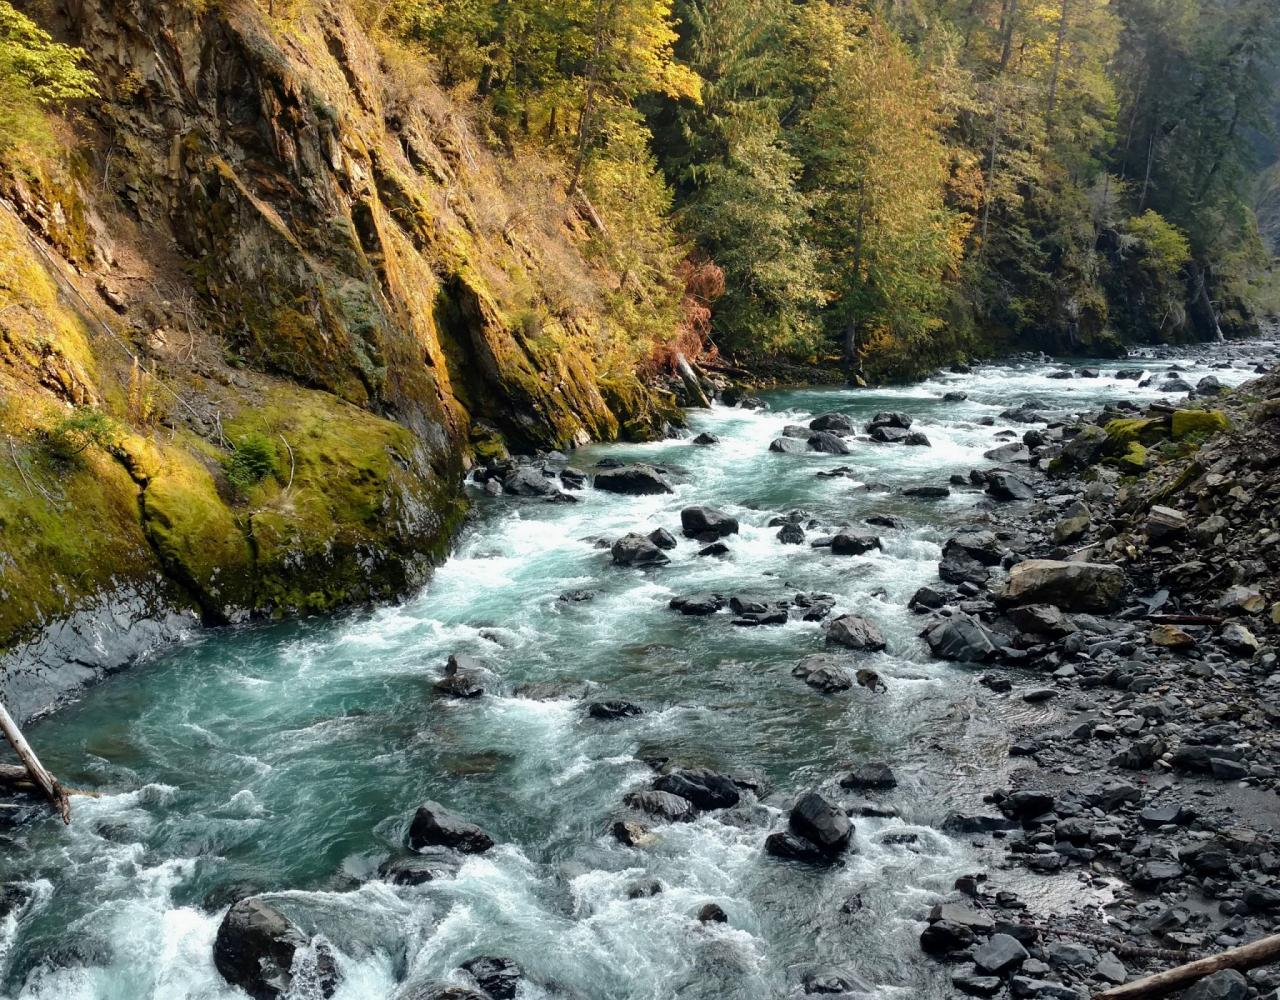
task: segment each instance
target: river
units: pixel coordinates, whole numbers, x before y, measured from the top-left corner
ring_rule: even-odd
[[[576,505],[476,495],[476,515],[428,587],[405,604],[331,618],[206,632],[102,683],[28,732],[48,766],[69,785],[102,789],[101,798],[76,798],[69,829],[50,817],[0,830],[0,884],[14,884],[27,900],[0,919],[0,996],[25,1000],[229,1000],[242,996],[215,972],[210,948],[227,901],[250,886],[334,947],[343,976],[337,1000],[382,1000],[408,980],[457,978],[459,963],[480,953],[514,958],[530,978],[520,996],[620,1000],[794,997],[807,973],[827,966],[852,971],[886,998],[950,996],[945,970],[921,959],[917,941],[925,909],[983,861],[975,847],[935,829],[949,807],[975,804],[1005,765],[1010,724],[1052,718],[1052,708],[992,699],[971,670],[929,660],[906,602],[919,586],[935,581],[941,543],[983,498],[970,490],[933,502],[901,496],[903,487],[937,484],[986,464],[982,453],[1026,429],[997,415],[1030,395],[1063,412],[1122,397],[1142,403],[1161,394],[1110,378],[1050,380],[1051,366],[1004,364],[883,391],[809,390],[770,392],[765,410],[719,408],[694,414],[690,430],[714,432],[721,443],[703,448],[684,440],[590,447],[572,456],[581,469],[607,457],[670,468],[675,494],[636,498],[585,490]],[[860,661],[883,675],[889,690],[822,695],[790,675],[796,660],[825,646],[818,622],[735,628],[729,613],[689,619],[667,609],[671,596],[701,591],[778,596],[818,590],[880,623],[889,649]],[[766,857],[761,845],[800,792],[871,759],[892,764],[900,786],[874,797],[899,815],[856,819],[855,850],[840,867],[814,869]],[[640,850],[622,846],[608,832],[625,793],[650,782],[654,758],[754,776],[762,795],[730,811],[656,828],[656,843]],[[408,817],[431,798],[487,828],[499,846],[464,863],[457,877],[404,888],[377,879],[377,865],[400,848]],[[678,534],[680,508],[696,503],[722,507],[743,522],[726,558],[697,557],[698,544],[682,539],[668,566],[649,571],[615,568],[593,539],[662,526]],[[766,448],[782,427],[834,409],[864,418],[882,408],[910,412],[933,447],[856,443],[851,456],[770,454]],[[800,508],[826,526],[894,513],[906,527],[876,530],[884,548],[856,558],[778,541],[771,517]],[[432,688],[450,652],[480,656],[501,676],[501,691],[463,702],[439,698]],[[592,683],[594,698],[622,698],[644,706],[640,717],[609,721],[588,718],[580,700],[516,697],[520,685],[554,679]],[[1183,361],[1184,378],[1243,382],[1249,370]],[[709,901],[725,909],[728,923],[700,925],[695,914]],[[630,899],[629,887],[656,877],[662,892]],[[1139,357],[1123,364],[1163,371],[1170,362]],[[591,601],[563,602],[560,593],[593,590]],[[968,392],[965,402],[943,402],[950,389]],[[892,492],[867,492],[860,483],[887,483]],[[840,465],[854,477],[815,476]]]

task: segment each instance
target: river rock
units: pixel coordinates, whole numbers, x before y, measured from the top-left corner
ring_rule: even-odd
[[[842,555],[860,555],[872,550],[882,550],[881,540],[877,536],[850,533],[843,531],[833,536],[830,547],[833,554]]]
[[[447,847],[464,854],[481,854],[494,847],[494,840],[481,828],[451,813],[437,802],[429,801],[418,808],[409,826],[406,839],[407,846],[412,850],[419,851],[429,847]]]
[[[479,956],[462,963],[461,968],[471,975],[481,989],[493,1000],[514,1000],[524,973],[514,961],[503,957]]]
[[[845,813],[818,793],[811,791],[800,798],[790,811],[789,824],[791,832],[813,844],[826,855],[835,856],[847,849],[854,829],[853,825]]]
[[[678,547],[678,541],[671,533],[664,528],[659,527],[650,532],[646,537],[655,545],[659,548],[665,551],[670,551]]]
[[[958,613],[949,617],[939,619],[925,629],[923,635],[934,656],[942,659],[963,662],[984,662],[994,657],[998,650],[992,634],[976,618],[964,613]]]
[[[1189,521],[1186,515],[1180,511],[1161,505],[1153,505],[1149,510],[1145,525],[1145,532],[1149,541],[1154,542],[1159,542],[1185,534],[1189,526]]]
[[[660,790],[646,790],[628,793],[624,798],[624,803],[631,808],[673,822],[689,820],[694,818],[697,811],[693,803],[684,797]]]
[[[1034,491],[1026,482],[1009,472],[994,471],[987,474],[985,492],[994,499],[1004,502],[1027,500],[1034,498]]]
[[[875,413],[866,426],[866,431],[871,432],[878,427],[892,427],[904,430],[909,430],[913,422],[913,418],[907,414],[899,411],[882,411]]]
[[[603,720],[612,720],[636,717],[644,713],[642,708],[630,702],[618,700],[592,702],[587,709],[588,715],[592,718]]]
[[[821,431],[813,434],[808,440],[809,449],[826,454],[848,454],[850,450],[846,442],[838,436],[830,432]]]
[[[482,695],[487,687],[491,687],[496,683],[497,677],[480,659],[464,654],[451,654],[445,668],[445,677],[433,685],[436,691],[446,696],[458,698],[473,698]]]
[[[901,495],[921,499],[933,500],[947,498],[952,493],[948,487],[942,486],[923,485],[904,489]]]
[[[223,918],[215,938],[213,953],[215,967],[227,982],[242,989],[255,1000],[278,1000],[291,992],[294,982],[294,959],[297,951],[310,947],[311,942],[301,930],[279,911],[259,897],[250,897],[234,904]],[[339,972],[333,954],[322,941],[316,944],[316,982],[314,986],[325,999],[333,995],[339,982]]]
[[[1118,566],[1110,564],[1032,559],[1012,566],[1003,598],[1009,604],[1051,604],[1066,611],[1087,611],[1104,612],[1116,610],[1122,603],[1127,585],[1126,573]]]
[[[883,443],[905,443],[912,433],[905,429],[895,426],[883,425],[870,428],[870,435],[873,440]]]
[[[613,543],[610,550],[614,565],[626,567],[648,567],[668,564],[670,560],[663,550],[648,537],[633,532],[625,535]]]
[[[765,843],[766,853],[776,857],[812,864],[826,863],[830,857],[812,842],[789,831],[776,831],[767,837]]]
[[[672,487],[656,469],[647,464],[636,464],[597,472],[593,483],[597,490],[630,495],[653,495],[673,492]]]
[[[489,1000],[489,996],[484,992],[464,986],[443,982],[433,982],[428,984],[413,985],[395,995],[395,1000]]]
[[[703,432],[692,439],[692,443],[701,446],[706,446],[715,445],[720,443],[720,438],[714,434],[709,432]]]
[[[852,688],[854,682],[848,671],[831,657],[821,654],[814,654],[804,658],[793,667],[792,674],[817,690],[827,694],[838,693]]]
[[[710,542],[739,532],[739,523],[737,519],[717,509],[704,506],[687,507],[681,511],[682,530],[684,535],[702,542]]]
[[[896,787],[898,782],[891,768],[886,763],[872,762],[857,766],[840,778],[839,783],[842,788],[866,790],[887,790]]]
[[[1008,610],[1007,615],[1010,621],[1021,631],[1051,638],[1062,638],[1076,631],[1076,627],[1056,606],[1043,604],[1017,606]]]
[[[708,593],[676,597],[669,601],[669,607],[687,616],[703,616],[713,614],[727,606],[728,601],[723,595]]]
[[[383,862],[378,869],[378,876],[385,881],[398,885],[417,885],[452,877],[457,874],[460,864],[456,853],[446,848],[424,847],[420,853],[406,857],[391,858]]]
[[[675,770],[661,776],[653,784],[654,789],[678,795],[690,801],[700,810],[711,810],[729,808],[738,804],[740,797],[739,789],[730,777],[705,768],[701,767]]]
[[[867,618],[852,614],[840,616],[826,625],[826,641],[830,644],[835,644],[859,651],[872,652],[883,651],[886,647],[886,642],[878,626]]]
[[[543,474],[541,470],[532,466],[516,466],[502,480],[503,490],[506,494],[527,497],[550,496],[560,492],[553,481]]]
[[[774,439],[770,444],[768,450],[775,453],[788,454],[804,454],[808,452],[807,438],[802,440],[789,436],[785,436]]]
[[[805,541],[806,537],[805,531],[801,525],[796,523],[785,523],[779,530],[776,536],[779,542],[783,544],[801,544]]]
[[[1248,980],[1238,970],[1226,969],[1211,974],[1198,981],[1181,994],[1181,1000],[1245,1000],[1249,992]]]
[[[836,412],[830,412],[818,416],[810,422],[809,429],[816,432],[821,431],[844,433],[851,433],[854,429],[854,422],[848,415]]]
[[[974,962],[979,970],[990,975],[1003,975],[1019,968],[1030,956],[1026,948],[1016,939],[1005,933],[995,933],[974,952]]]

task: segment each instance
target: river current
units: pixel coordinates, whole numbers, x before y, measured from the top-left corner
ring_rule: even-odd
[[[343,977],[336,1000],[393,999],[406,981],[465,979],[458,965],[477,954],[513,958],[529,977],[520,996],[618,1000],[772,999],[800,995],[805,974],[830,967],[854,973],[885,999],[950,996],[946,972],[921,959],[917,940],[925,910],[982,861],[975,847],[935,828],[949,808],[974,805],[1005,765],[1010,721],[1049,720],[1051,709],[995,699],[976,683],[977,671],[930,660],[906,603],[917,587],[935,581],[941,545],[983,497],[964,490],[936,502],[903,497],[903,487],[938,484],[988,464],[982,454],[1026,429],[997,415],[1031,395],[1061,414],[1117,399],[1156,400],[1159,391],[1112,378],[1118,363],[1102,363],[1104,378],[1048,379],[1055,365],[999,365],[884,391],[817,389],[768,393],[766,410],[717,408],[692,414],[691,433],[710,431],[722,440],[709,448],[682,441],[587,447],[571,458],[581,469],[607,457],[669,468],[675,494],[638,498],[584,490],[577,505],[484,496],[450,558],[419,595],[397,606],[331,618],[204,632],[103,683],[27,732],[48,766],[71,786],[101,789],[101,798],[76,797],[70,828],[50,817],[0,832],[0,885],[14,884],[26,901],[0,920],[0,996],[8,1000],[234,1000],[212,963],[212,941],[229,900],[250,886],[334,948]],[[790,674],[797,659],[825,648],[819,623],[736,628],[729,613],[688,619],[667,608],[671,596],[706,591],[780,597],[818,590],[880,623],[889,648],[858,663],[879,671],[889,690],[820,695]],[[900,785],[873,798],[899,815],[856,819],[855,848],[841,866],[815,869],[766,857],[761,844],[799,794],[866,760],[891,763]],[[760,801],[681,824],[655,825],[656,842],[639,850],[620,845],[608,831],[626,793],[651,782],[655,758],[754,777]],[[403,888],[378,879],[377,865],[398,852],[413,809],[432,798],[487,829],[499,846],[464,863],[456,877]],[[932,448],[855,442],[850,456],[769,453],[782,427],[834,409],[864,418],[882,408],[910,412]],[[617,568],[594,540],[663,527],[678,535],[682,506],[719,506],[742,521],[727,558],[697,557],[698,544],[681,538],[668,566],[648,571]],[[800,508],[824,525],[859,524],[870,514],[897,514],[906,527],[874,530],[884,549],[855,557],[779,542],[770,518]],[[480,656],[502,678],[499,692],[460,702],[433,693],[449,653]],[[614,721],[589,718],[580,699],[517,697],[521,685],[550,681],[589,682],[593,698],[622,698],[644,707],[642,716]],[[1215,369],[1195,360],[1180,362],[1189,383],[1211,373],[1230,386],[1249,377],[1248,368]],[[722,906],[728,923],[700,924],[695,915],[709,901]],[[1170,361],[1139,357],[1119,365],[1165,371]],[[630,899],[635,883],[657,878],[663,891]],[[593,600],[564,602],[559,594],[592,590]],[[843,465],[853,477],[816,476]]]

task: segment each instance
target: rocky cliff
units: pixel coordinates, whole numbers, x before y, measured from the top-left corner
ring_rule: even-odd
[[[40,708],[63,689],[190,625],[313,612],[404,593],[422,580],[463,517],[460,481],[474,457],[660,432],[672,407],[636,379],[634,350],[610,320],[606,296],[618,279],[591,261],[554,169],[493,156],[468,126],[466,109],[439,92],[424,68],[388,43],[375,44],[343,2],[321,1],[283,25],[249,2],[199,5],[141,0],[69,0],[51,27],[88,52],[102,92],[52,153],[5,168],[0,179],[0,458],[0,692],[21,715]]]

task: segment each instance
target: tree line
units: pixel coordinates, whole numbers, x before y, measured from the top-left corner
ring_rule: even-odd
[[[838,352],[882,375],[907,375],[941,360],[989,347],[1037,346],[1061,351],[1110,352],[1126,341],[1200,339],[1251,330],[1272,268],[1253,207],[1271,153],[1280,71],[1280,5],[1273,0],[354,0],[365,27],[433,63],[441,84],[478,109],[496,145],[560,160],[567,196],[592,223],[592,249],[610,264],[615,316],[640,339],[658,339],[682,325],[736,357],[812,356]],[[77,67],[0,4],[0,116],[25,118],[21,73],[44,81],[39,102],[53,100],[50,78],[67,80],[71,97],[90,88]],[[308,0],[271,0],[273,17],[297,16]]]

